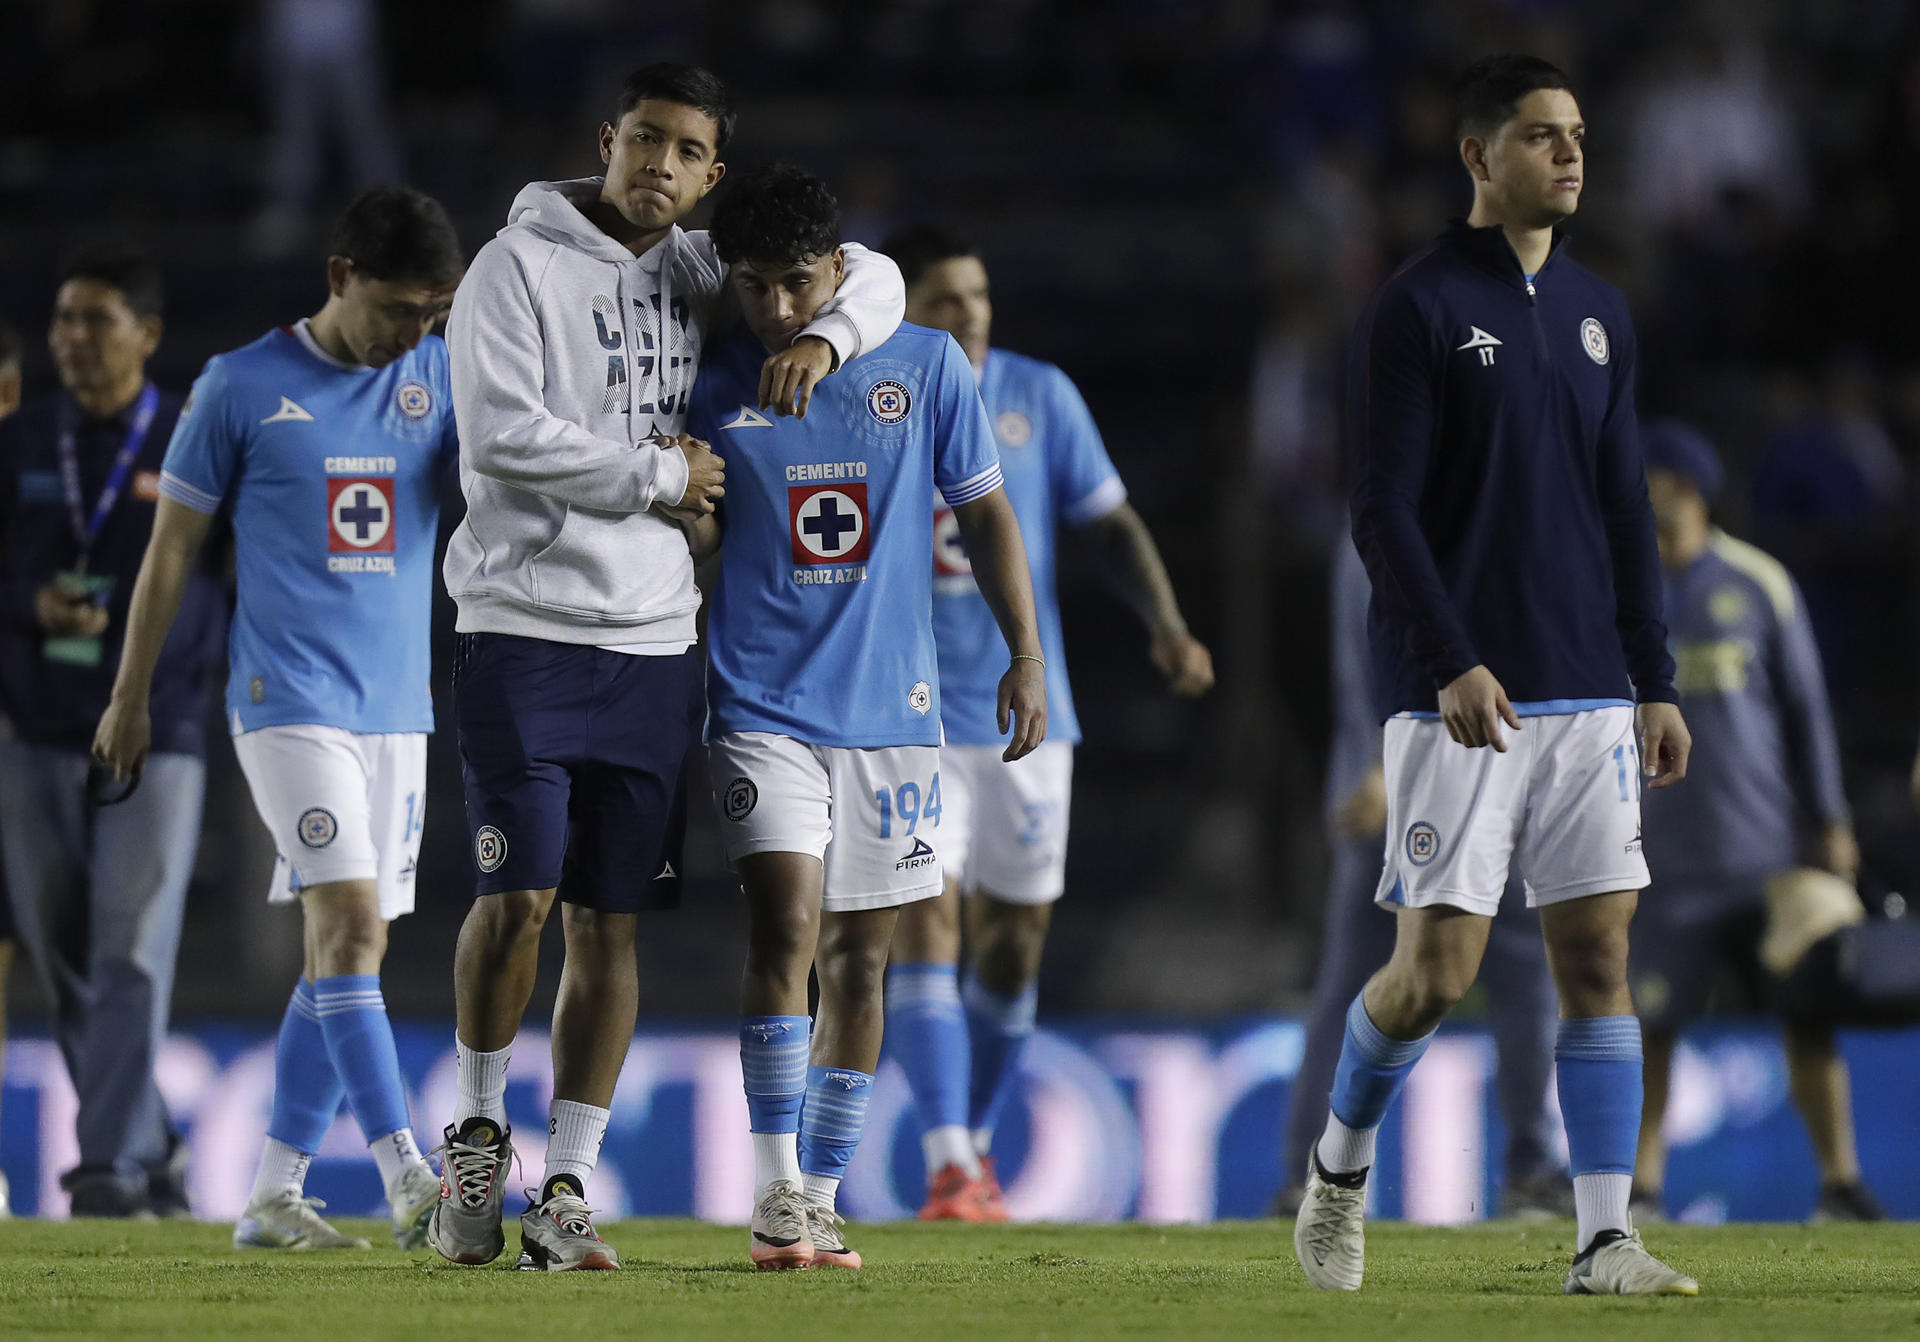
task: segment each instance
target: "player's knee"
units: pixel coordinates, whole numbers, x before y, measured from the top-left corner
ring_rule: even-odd
[[[749,945],[750,961],[764,965],[787,964],[810,959],[818,937],[818,914],[797,900],[780,907],[756,909],[750,928]]]
[[[1563,998],[1578,1004],[1626,995],[1628,979],[1627,935],[1625,928],[1587,931],[1556,937],[1550,945],[1555,978]]]
[[[889,947],[883,945],[840,944],[823,948],[816,962],[822,996],[844,1004],[881,1003]]]
[[[377,972],[387,945],[387,929],[376,910],[337,910],[322,921],[316,930],[314,952],[318,974],[323,977]]]
[[[631,955],[636,937],[637,918],[634,914],[607,912],[576,905],[567,905],[563,910],[563,924],[569,956],[618,957]]]
[[[551,909],[553,900],[552,891],[511,891],[484,896],[477,905],[490,942],[508,944],[528,940],[538,940]]]

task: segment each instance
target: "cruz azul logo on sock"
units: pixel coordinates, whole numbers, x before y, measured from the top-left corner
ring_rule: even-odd
[[[746,1032],[752,1035],[763,1044],[771,1043],[779,1037],[790,1033],[791,1028],[788,1024],[779,1022],[761,1022],[744,1027]]]
[[[827,1071],[821,1079],[826,1083],[838,1085],[849,1091],[859,1089],[871,1084],[871,1078],[861,1074],[843,1071]]]

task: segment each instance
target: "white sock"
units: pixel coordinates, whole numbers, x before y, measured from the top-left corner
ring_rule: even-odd
[[[384,1188],[392,1190],[410,1166],[425,1164],[411,1128],[403,1128],[377,1138],[369,1143],[369,1150],[375,1159]]]
[[[924,1162],[929,1178],[947,1165],[958,1165],[971,1179],[979,1179],[983,1172],[979,1156],[975,1148],[973,1136],[964,1125],[944,1125],[927,1130],[922,1137]]]
[[[977,1159],[990,1155],[993,1136],[993,1130],[989,1128],[972,1129],[970,1136],[972,1147]]]
[[[313,1156],[274,1138],[267,1137],[252,1192],[252,1201],[259,1202],[275,1196],[290,1194],[295,1197],[303,1196],[305,1178]]]
[[[1374,1162],[1378,1128],[1358,1129],[1349,1127],[1330,1112],[1327,1125],[1317,1145],[1317,1154],[1321,1168],[1330,1173],[1351,1173],[1369,1168]]]
[[[508,1066],[512,1045],[490,1052],[474,1051],[456,1038],[457,1072],[459,1103],[455,1119],[456,1123],[475,1116],[491,1118],[504,1129],[506,1125],[505,1095]]]
[[[1573,1176],[1577,1221],[1576,1252],[1583,1251],[1600,1231],[1614,1229],[1624,1233],[1632,1231],[1628,1207],[1631,1194],[1632,1175],[1627,1173],[1590,1173]]]
[[[784,1181],[799,1185],[802,1181],[797,1154],[797,1132],[776,1133],[751,1133],[755,1162],[755,1199],[756,1205],[773,1182]]]
[[[596,1164],[610,1113],[608,1109],[568,1100],[555,1099],[550,1106],[550,1135],[542,1184],[556,1174],[570,1174],[577,1178],[583,1190]]]
[[[840,1177],[807,1173],[803,1175],[804,1192],[808,1202],[815,1206],[828,1211],[834,1211],[837,1195],[837,1190],[841,1182]]]

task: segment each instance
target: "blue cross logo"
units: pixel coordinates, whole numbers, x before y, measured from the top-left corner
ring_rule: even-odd
[[[820,538],[820,545],[816,547],[819,553],[830,555],[840,553],[845,547],[841,542],[842,532],[857,531],[862,526],[857,514],[840,514],[837,497],[830,495],[819,496],[816,514],[802,521],[801,530],[806,535]]]
[[[385,522],[385,510],[373,503],[373,491],[364,487],[354,489],[354,503],[350,506],[337,508],[337,518],[342,527],[353,527],[356,534],[351,538],[363,543],[368,541],[371,527]]]

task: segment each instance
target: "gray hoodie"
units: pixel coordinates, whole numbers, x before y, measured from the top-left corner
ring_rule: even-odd
[[[602,178],[527,185],[514,201],[506,228],[480,250],[456,294],[447,333],[466,516],[450,541],[442,572],[458,608],[457,629],[639,650],[689,645],[699,600],[685,537],[653,504],[679,502],[690,477],[684,453],[650,440],[681,432],[703,340],[724,290],[725,271],[706,234],[673,228],[661,242],[637,257],[590,222],[581,210],[599,197]],[[827,339],[841,364],[886,341],[901,321],[906,296],[898,270],[887,258],[848,243],[846,277],[836,298],[803,333]]]

